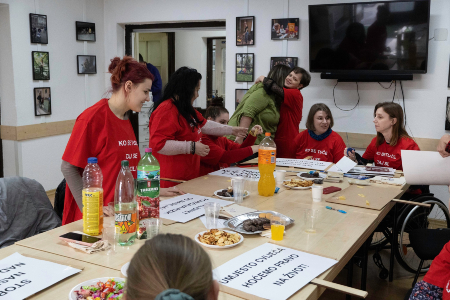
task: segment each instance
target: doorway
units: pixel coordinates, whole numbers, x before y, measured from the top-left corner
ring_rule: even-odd
[[[207,38],[207,108],[211,105],[220,105],[225,106],[225,91],[226,69],[226,37],[214,37],[212,38]]]

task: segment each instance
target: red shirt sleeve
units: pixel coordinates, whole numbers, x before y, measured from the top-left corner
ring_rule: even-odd
[[[376,151],[376,141],[377,137],[373,138],[371,142],[362,156],[364,159],[372,161],[374,158]]]
[[[344,150],[346,147],[346,146],[342,138],[339,134],[336,133],[336,138],[332,152],[333,152],[333,163],[337,163],[344,155]]]
[[[164,107],[160,107],[160,108],[154,111],[151,116],[150,133],[150,144],[154,152],[159,152],[164,146],[167,140],[174,140],[179,127],[178,116],[173,110],[167,111],[160,109]]]
[[[420,151],[420,149],[416,142],[412,139],[408,138],[406,138],[409,142],[408,146],[403,150],[415,150]]]
[[[291,108],[298,106],[300,107],[300,114],[303,107],[303,98],[301,93],[300,90],[296,89],[291,89],[283,88],[284,90],[284,104]]]
[[[204,134],[202,134],[202,138],[201,142],[206,145],[209,146],[210,150],[208,154],[208,155],[205,156],[200,158],[201,162],[210,165],[218,165],[222,156],[226,151],[221,147],[215,143],[214,142],[208,135]]]
[[[252,149],[249,145],[248,147],[227,151],[223,154],[220,160],[221,163],[226,163],[228,164],[235,163],[244,159],[247,157],[251,156],[253,153]]]
[[[201,162],[211,165],[216,165],[220,163],[225,163],[229,164],[237,162],[244,159],[252,154],[253,152],[250,146],[243,147],[241,146],[245,144],[240,145],[234,142],[227,140],[226,138],[220,137],[217,139],[222,139],[223,144],[225,144],[226,150],[212,140],[208,135],[202,135],[202,143],[210,147],[210,151],[207,156],[201,158]],[[253,146],[254,139],[252,144]]]

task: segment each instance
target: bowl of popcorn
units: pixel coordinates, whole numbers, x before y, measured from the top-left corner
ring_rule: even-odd
[[[240,234],[232,231],[213,229],[212,229],[198,233],[195,237],[195,241],[204,246],[210,248],[221,249],[233,247],[243,242],[244,237]]]

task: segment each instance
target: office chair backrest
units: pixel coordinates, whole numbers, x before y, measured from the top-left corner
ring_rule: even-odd
[[[422,229],[424,228],[414,230],[409,233],[409,237],[411,245],[418,257],[422,260],[433,260],[440,252],[443,249],[444,245],[450,241],[450,229],[445,228],[439,229]]]

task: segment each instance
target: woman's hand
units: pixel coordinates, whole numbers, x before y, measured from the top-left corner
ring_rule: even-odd
[[[255,136],[263,133],[263,130],[261,126],[260,125],[256,125],[252,128],[251,133],[252,131]]]
[[[253,153],[257,153],[259,149],[259,145],[253,145],[251,146]]]
[[[105,217],[110,217],[115,215],[115,211],[114,211],[113,207],[109,206],[103,206],[103,212]]]
[[[161,188],[160,191],[160,196],[169,197],[180,195],[186,194],[184,192],[180,190],[175,186],[168,188]]]
[[[262,82],[263,82],[263,81],[265,77],[266,76],[262,75],[260,76],[256,79],[255,84]]]
[[[450,140],[450,135],[447,134],[447,135],[442,136],[438,144],[437,150],[443,158],[450,156],[450,153],[446,152],[445,150]]]
[[[232,135],[236,136],[236,138],[241,137],[242,139],[246,137],[248,132],[248,128],[242,127],[232,127]]]
[[[206,145],[201,143],[202,142],[195,142],[195,154],[199,155],[199,156],[203,157],[209,154],[210,149],[209,146]]]
[[[344,151],[344,156],[348,157],[349,158],[355,162],[357,162],[356,155],[355,156],[355,151],[353,150],[349,152],[347,152],[347,149],[349,148],[345,148]]]
[[[235,140],[236,143],[241,144],[243,143],[243,138],[239,137],[236,137]]]

